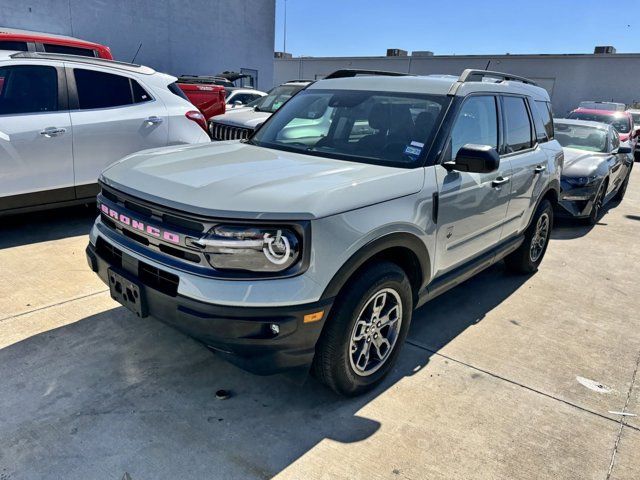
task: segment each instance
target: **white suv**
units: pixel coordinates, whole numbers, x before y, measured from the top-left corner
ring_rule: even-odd
[[[320,380],[344,395],[360,394],[378,384],[389,371],[406,336],[414,309],[503,258],[511,271],[535,273],[546,251],[559,193],[563,150],[555,137],[548,93],[527,79],[497,72],[466,70],[461,77],[375,75],[342,70],[312,84],[292,97],[246,141],[218,142],[174,152],[160,151],[133,155],[103,171],[98,199],[100,215],[91,232],[87,255],[90,266],[109,286],[112,297],[140,316],[151,315],[191,335],[243,368],[262,374],[312,367]]]
[[[189,144],[209,141],[204,118],[175,85],[175,78],[155,71],[147,67],[94,58],[67,55],[26,52],[0,52],[0,215],[51,206],[62,206],[91,199],[97,193],[97,179],[101,170],[122,157],[140,150],[177,144]]]

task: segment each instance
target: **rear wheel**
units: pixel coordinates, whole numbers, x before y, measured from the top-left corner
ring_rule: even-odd
[[[513,272],[523,274],[527,274],[534,273],[538,268],[546,252],[553,224],[553,209],[549,200],[543,200],[538,207],[530,224],[525,233],[525,238],[522,244],[517,250],[505,257],[505,263],[508,269]]]
[[[313,369],[317,378],[337,393],[348,396],[355,396],[366,392],[381,382],[394,364],[407,334],[412,315],[413,301],[411,285],[404,271],[394,263],[382,262],[369,266],[358,274],[357,279],[346,286],[340,294],[316,347]]]

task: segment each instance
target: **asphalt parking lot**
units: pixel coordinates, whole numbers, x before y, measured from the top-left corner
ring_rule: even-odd
[[[564,221],[556,230],[541,269],[532,277],[509,276],[499,264],[418,310],[398,365],[381,387],[365,397],[345,401],[312,380],[301,386],[284,377],[256,377],[227,364],[190,339],[152,319],[138,319],[110,299],[107,289],[87,267],[84,252],[94,211],[83,207],[1,220],[0,235],[0,479],[121,479],[126,471],[132,480],[211,478],[235,479],[258,478],[308,479],[345,478],[433,479],[437,478],[574,479],[640,479],[640,323],[638,287],[640,276],[640,170],[635,168],[624,202],[612,206],[595,228]],[[231,389],[234,396],[221,402],[214,397],[219,388]]]

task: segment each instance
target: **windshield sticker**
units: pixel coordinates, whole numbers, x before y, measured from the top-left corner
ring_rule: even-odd
[[[421,150],[424,146],[424,143],[418,142],[416,141],[412,141],[411,144],[411,146],[420,148]]]
[[[414,160],[419,156],[422,151],[422,148],[416,146],[408,145],[407,145],[404,150],[404,154],[410,157]],[[412,144],[415,143],[419,143],[417,142],[412,142]]]

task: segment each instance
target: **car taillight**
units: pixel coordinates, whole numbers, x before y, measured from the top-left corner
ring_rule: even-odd
[[[206,120],[204,116],[201,112],[192,110],[187,112],[186,112],[185,116],[189,119],[195,122],[206,132],[207,132],[207,125]]]

